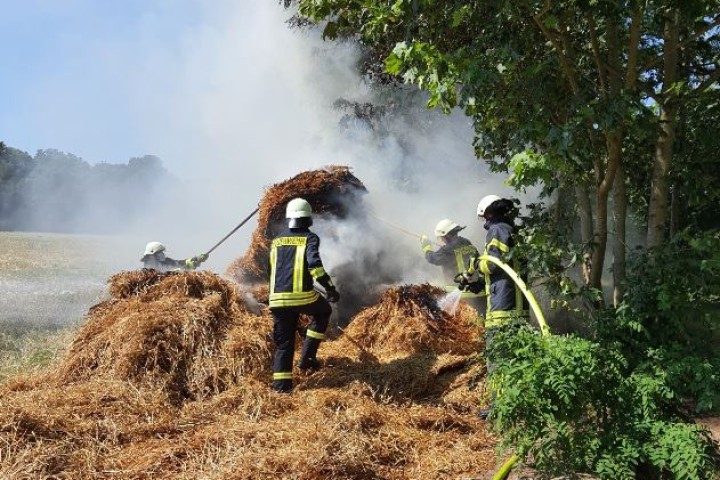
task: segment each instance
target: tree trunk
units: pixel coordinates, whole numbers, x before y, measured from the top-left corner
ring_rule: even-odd
[[[655,152],[648,213],[647,248],[658,247],[664,242],[666,225],[668,217],[668,201],[669,187],[668,176],[672,163],[675,122],[677,111],[675,95],[672,89],[677,80],[679,35],[679,15],[677,9],[669,9],[666,13],[664,33],[663,72],[663,100],[661,104],[660,127]]]
[[[578,185],[575,188],[578,205],[580,222],[581,243],[584,245],[582,271],[583,280],[585,285],[589,285],[591,280],[591,273],[592,269],[591,256],[592,246],[590,245],[593,240],[593,216],[589,193],[586,187]]]
[[[626,264],[626,234],[627,200],[624,171],[621,165],[618,169],[614,187],[613,204],[614,223],[615,233],[613,247],[613,305],[617,308],[621,302],[625,292]]]
[[[592,256],[592,266],[590,286],[602,291],[602,279],[607,242],[608,228],[608,199],[614,183],[616,174],[621,162],[623,136],[621,130],[606,134],[606,143],[608,155],[607,162],[607,168],[604,175],[598,185],[596,209],[595,238],[595,243]],[[604,302],[600,302],[599,308],[603,306]]]
[[[677,233],[682,227],[680,224],[680,212],[681,214],[680,201],[677,184],[670,187],[670,212],[669,233],[670,239],[677,234]]]

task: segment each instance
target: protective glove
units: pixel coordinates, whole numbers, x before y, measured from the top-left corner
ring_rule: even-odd
[[[466,289],[466,291],[468,291],[474,294],[477,294],[484,290],[485,286],[485,282],[482,280],[476,280],[478,281],[468,283]]]
[[[422,235],[420,239],[421,247],[423,251],[427,251],[432,249],[432,245],[429,239],[426,235]]]
[[[338,302],[340,298],[340,296],[335,287],[329,287],[327,288],[326,289],[326,297],[329,302],[334,303]]]
[[[462,291],[467,291],[468,287],[470,283],[470,279],[467,273],[461,273],[455,276],[455,282],[458,283],[458,289]]]
[[[208,259],[208,254],[203,253],[199,255],[192,257],[191,260],[195,268]]]

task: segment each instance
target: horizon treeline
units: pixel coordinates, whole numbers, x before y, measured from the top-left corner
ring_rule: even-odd
[[[151,209],[159,190],[178,182],[164,167],[160,158],[152,155],[131,158],[124,164],[99,163],[92,164],[73,154],[53,149],[40,149],[33,155],[0,142],[0,231],[35,231],[65,233],[106,233],[115,232],[144,215]]]

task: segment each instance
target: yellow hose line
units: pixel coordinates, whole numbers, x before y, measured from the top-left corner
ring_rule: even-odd
[[[480,260],[486,260],[498,266],[505,271],[520,289],[528,301],[536,317],[543,335],[550,335],[550,330],[546,322],[543,314],[534,296],[529,290],[523,281],[512,268],[497,258],[489,255],[483,255]],[[519,459],[516,455],[512,455],[495,474],[491,480],[505,480],[516,463]]]
[[[505,271],[520,289],[528,301],[536,317],[543,335],[550,335],[550,331],[543,314],[535,298],[523,281],[512,268],[497,258],[489,255],[484,255],[479,258],[495,264]]]
[[[519,458],[515,455],[512,455],[495,474],[492,478],[492,480],[505,480],[507,476],[510,472]]]

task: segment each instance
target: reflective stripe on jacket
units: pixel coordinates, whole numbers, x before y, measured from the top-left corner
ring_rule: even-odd
[[[470,272],[478,271],[485,275],[485,285],[488,301],[485,324],[486,328],[496,327],[510,322],[514,319],[529,319],[529,312],[527,304],[521,291],[513,281],[500,267],[489,261],[476,257],[471,264]],[[514,227],[504,219],[486,221],[485,227],[487,231],[486,242],[483,255],[492,256],[506,262],[511,250],[515,245],[514,240]],[[511,266],[521,277],[525,277],[525,272],[520,271],[520,264],[513,258]]]
[[[452,283],[456,275],[467,271],[470,266],[471,260],[478,256],[478,251],[467,238],[459,236],[450,237],[450,242],[442,246],[437,251],[425,250],[425,258],[430,264],[441,266],[444,275],[449,283]]]
[[[270,285],[269,304],[270,308],[287,307],[306,305],[312,303],[318,299],[319,293],[313,289],[315,279],[325,286],[332,285],[330,278],[325,271],[319,253],[320,237],[306,228],[299,229],[288,229],[280,234],[272,241],[270,249]]]

